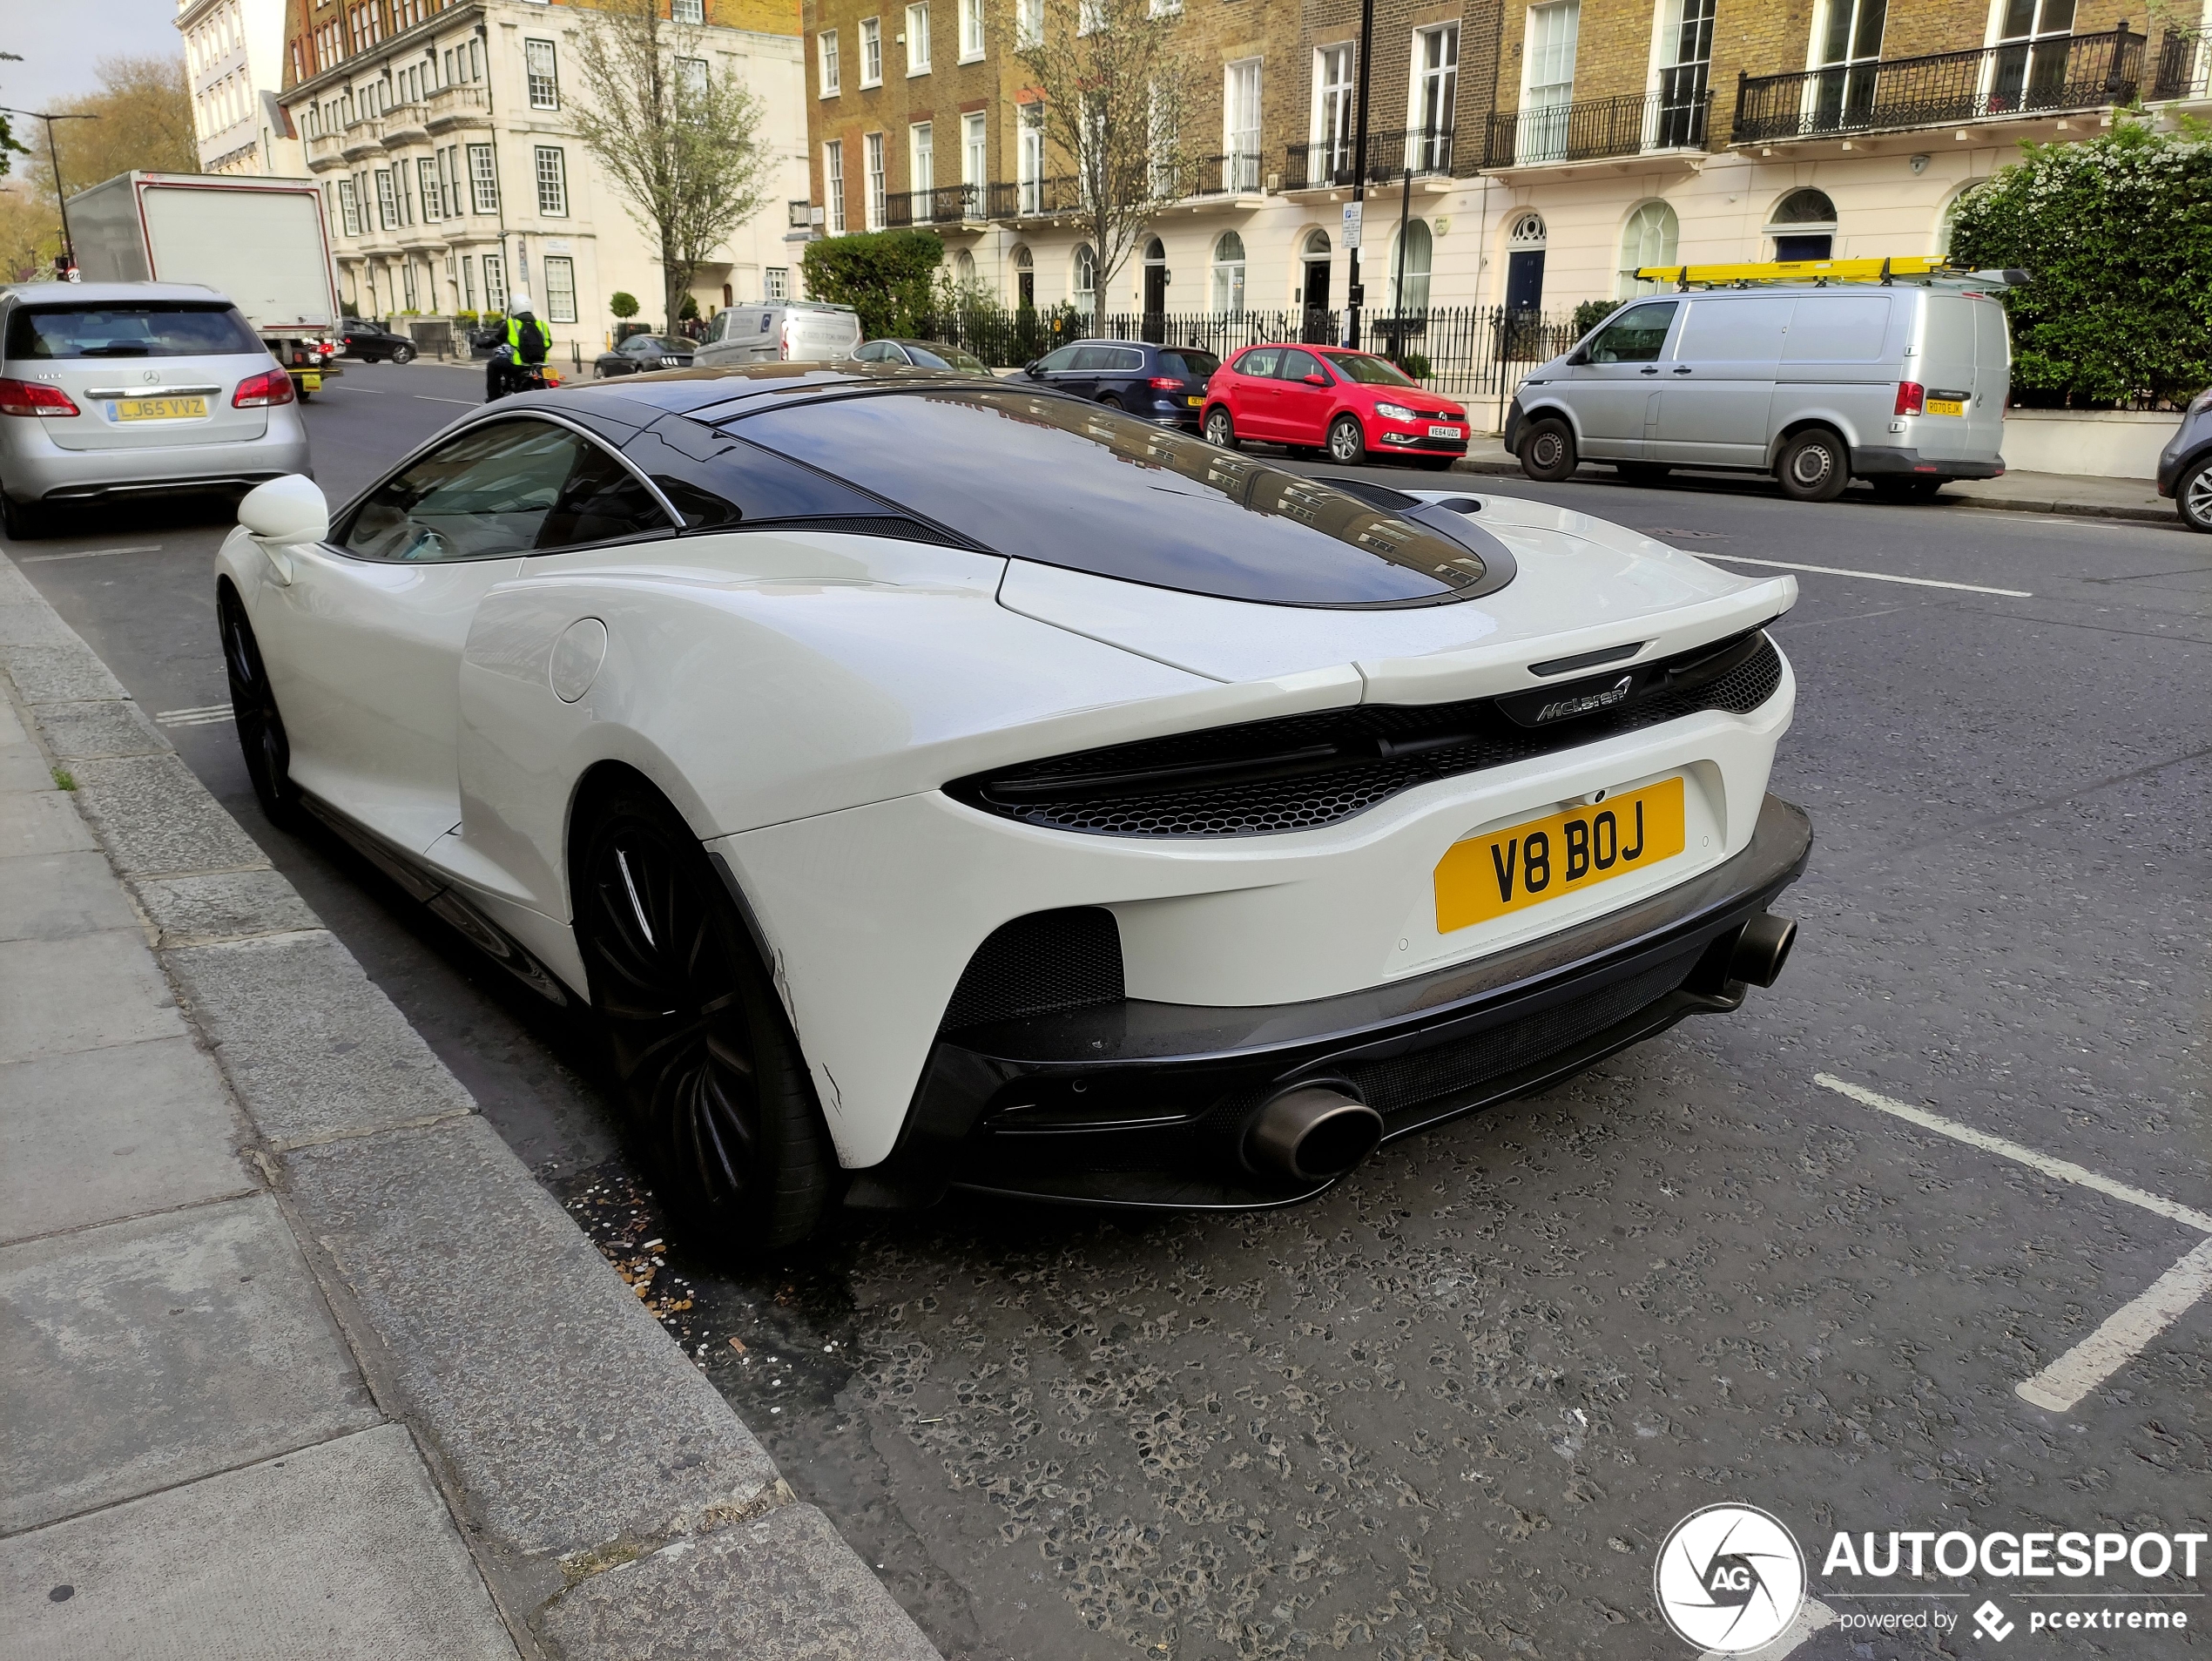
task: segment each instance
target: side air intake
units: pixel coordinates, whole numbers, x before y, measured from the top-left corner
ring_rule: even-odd
[[[945,1032],[1092,1004],[1119,1002],[1125,996],[1123,961],[1116,920],[1104,907],[1057,908],[1016,918],[996,929],[978,947],[959,982],[940,1027]]]

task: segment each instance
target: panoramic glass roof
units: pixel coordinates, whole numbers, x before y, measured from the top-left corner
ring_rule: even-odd
[[[724,430],[872,492],[1001,554],[1169,589],[1264,603],[1325,607],[1442,604],[1495,590],[1514,571],[1504,548],[1461,514],[1405,499],[1406,506],[1378,505],[1324,483],[1087,402],[1019,388],[950,388],[886,390],[735,412],[723,419]]]

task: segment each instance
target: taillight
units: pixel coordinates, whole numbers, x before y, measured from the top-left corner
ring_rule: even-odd
[[[81,414],[78,407],[60,388],[46,384],[0,377],[0,414],[15,416],[73,417]]]
[[[1902,381],[1898,385],[1892,414],[1898,416],[1919,415],[1925,413],[1925,391],[1923,384]]]
[[[292,403],[296,395],[290,375],[281,368],[242,380],[232,400],[233,408],[264,407]]]
[[[1184,382],[1179,378],[1169,376],[1156,376],[1150,379],[1150,388],[1164,392],[1177,392],[1184,389]]]

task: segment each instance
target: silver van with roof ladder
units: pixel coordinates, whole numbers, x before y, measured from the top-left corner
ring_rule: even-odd
[[[714,317],[705,339],[694,349],[694,364],[704,367],[784,361],[830,362],[847,359],[865,339],[857,314],[852,307],[810,300],[785,300],[727,307]]]
[[[1960,273],[1923,280],[1691,288],[1635,300],[1523,382],[1511,405],[1504,440],[1532,479],[1567,479],[1582,460],[1611,463],[1625,476],[1656,477],[1676,467],[1770,473],[1793,499],[1831,501],[1856,476],[1895,498],[1930,497],[1948,480],[1995,478],[2006,470],[2000,451],[2011,358],[2002,289],[2026,273]]]

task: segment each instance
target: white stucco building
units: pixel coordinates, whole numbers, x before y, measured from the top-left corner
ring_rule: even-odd
[[[283,51],[286,0],[179,0],[175,24],[182,35],[200,171],[211,173],[296,176],[304,170],[300,145],[288,132],[279,97],[284,77]]]
[[[566,113],[583,93],[573,56],[590,11],[521,0],[464,0],[433,8],[421,0],[347,7],[292,0],[300,62],[282,98],[305,150],[306,169],[322,186],[342,297],[365,316],[444,315],[502,311],[511,292],[526,289],[565,357],[571,344],[586,358],[604,348],[615,323],[608,301],[618,291],[635,296],[646,320],[659,325],[663,282],[654,240],[571,127]],[[699,39],[707,73],[739,77],[761,100],[772,163],[767,201],[697,273],[692,291],[701,314],[769,294],[794,292],[797,244],[787,242],[791,201],[806,196],[799,36],[706,24]]]

